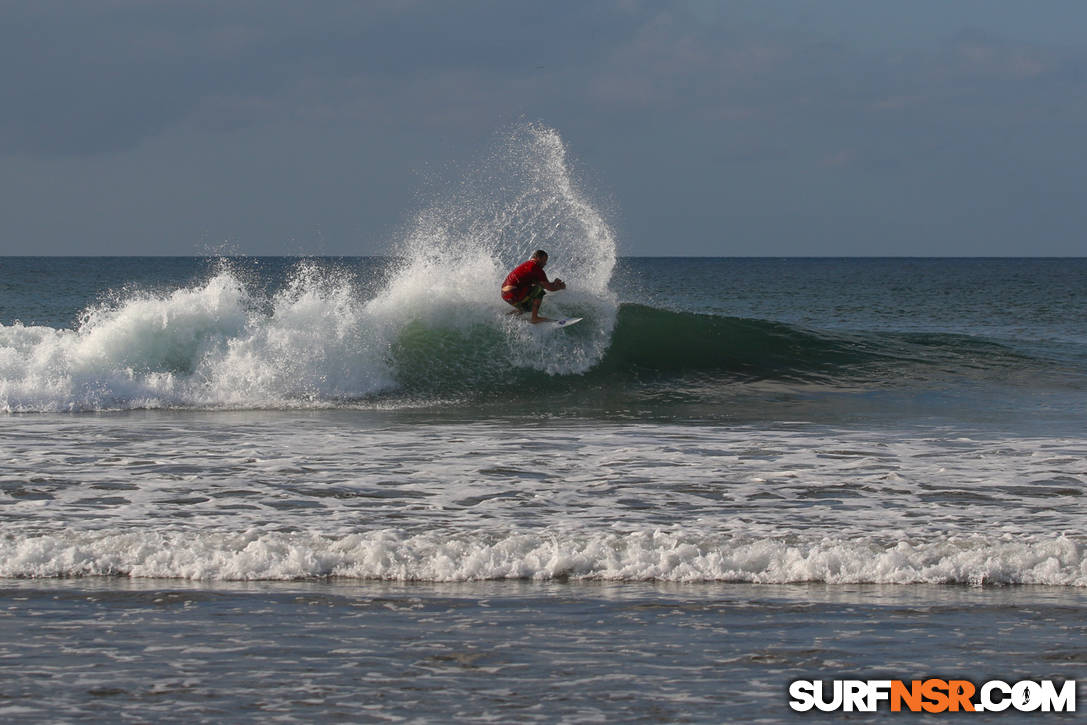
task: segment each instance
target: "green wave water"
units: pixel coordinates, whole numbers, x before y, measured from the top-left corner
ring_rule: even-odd
[[[964,335],[944,333],[846,333],[819,331],[779,322],[660,309],[626,302],[619,307],[615,329],[602,359],[588,371],[552,377],[569,384],[581,379],[597,385],[611,379],[619,383],[635,378],[665,380],[692,375],[716,376],[727,382],[764,379],[850,383],[863,380],[881,380],[908,372],[917,378],[947,373],[985,377],[998,376],[1020,368],[1050,369],[1052,363],[1017,352],[1004,344]],[[500,330],[480,326],[466,333],[411,324],[403,330],[395,349],[396,377],[409,388],[464,389],[475,385],[501,387],[521,384],[523,377],[511,382],[491,378],[499,370],[525,375],[501,358],[505,341]],[[577,337],[576,327],[562,334]]]

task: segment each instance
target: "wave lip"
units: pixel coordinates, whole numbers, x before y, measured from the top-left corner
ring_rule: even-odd
[[[336,536],[272,533],[253,530],[243,533],[134,532],[54,534],[7,540],[0,561],[0,577],[117,576],[237,581],[340,577],[362,580],[452,582],[506,579],[695,582],[902,584],[1035,585],[1087,587],[1087,553],[1082,542],[1065,535],[1024,539],[975,535],[932,541],[879,541],[869,538],[824,538],[796,541],[779,538],[747,539],[686,532],[643,531],[624,533],[511,532],[493,535],[430,532],[419,534],[387,530]]]

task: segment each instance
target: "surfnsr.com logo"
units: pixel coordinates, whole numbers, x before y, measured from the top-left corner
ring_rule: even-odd
[[[836,680],[825,683],[820,680],[795,680],[789,686],[790,706],[794,711],[805,712],[814,708],[821,711],[874,712],[886,703],[891,712],[1001,712],[1009,709],[1021,712],[1076,712],[1076,680],[1068,680],[1059,685],[1051,680],[1026,680],[1010,683],[999,680],[990,680],[978,686],[968,680],[947,680],[931,678],[924,680]]]

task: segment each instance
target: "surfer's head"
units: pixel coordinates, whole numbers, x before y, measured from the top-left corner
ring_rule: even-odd
[[[531,259],[536,260],[539,265],[542,266],[547,262],[548,258],[548,254],[543,250],[536,250],[532,255]]]

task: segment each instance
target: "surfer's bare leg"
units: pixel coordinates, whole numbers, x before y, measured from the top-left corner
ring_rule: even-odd
[[[539,308],[543,298],[538,298],[533,301],[531,310],[532,314],[530,321],[534,324],[540,322],[553,321],[549,318],[543,317],[539,315]]]

